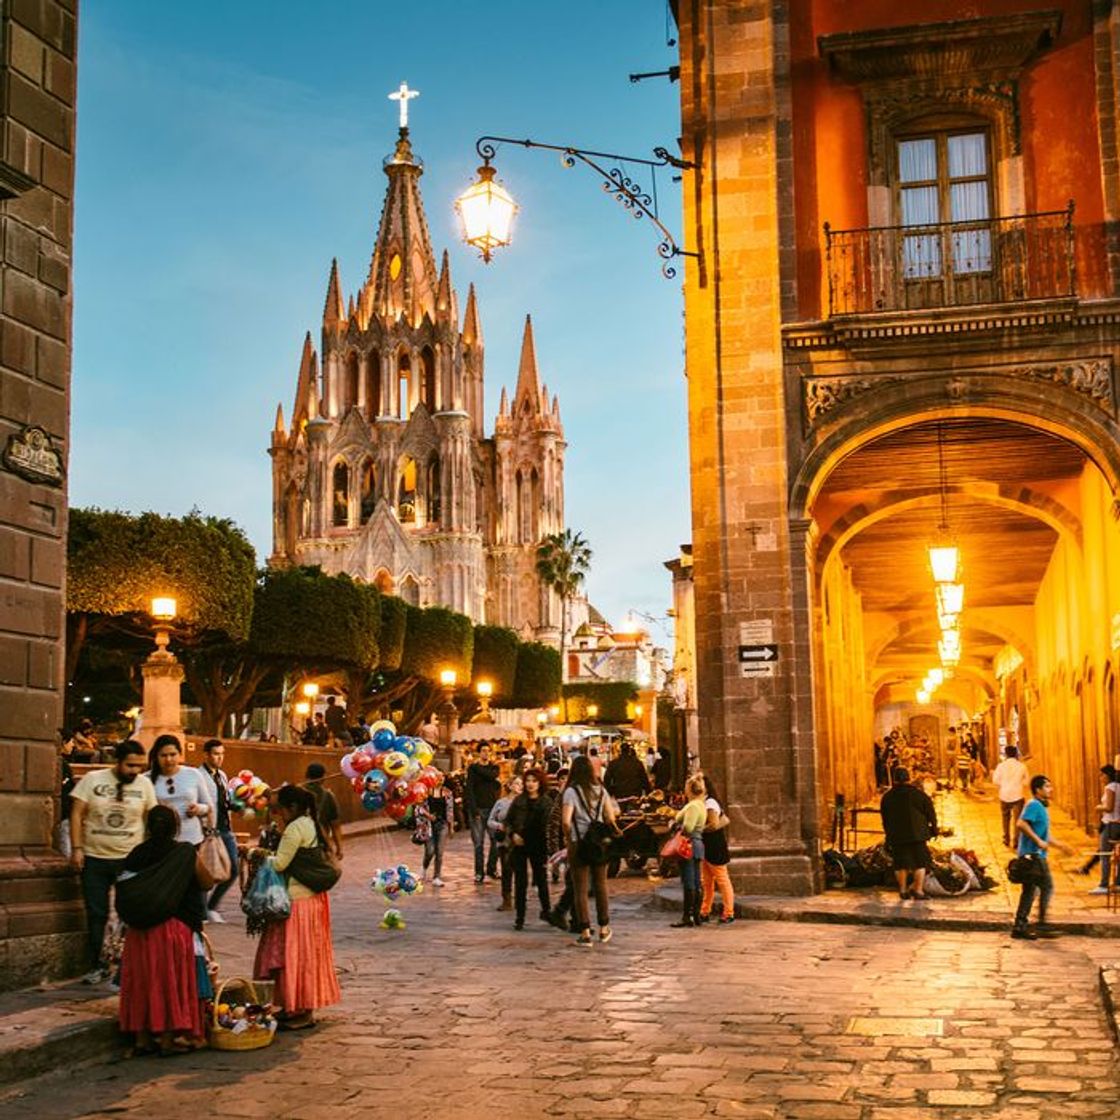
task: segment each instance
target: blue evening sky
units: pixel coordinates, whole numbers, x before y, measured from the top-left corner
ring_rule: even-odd
[[[365,278],[385,190],[381,161],[395,143],[398,107],[386,97],[403,79],[422,93],[409,107],[413,146],[426,165],[422,188],[436,254],[448,247],[461,307],[471,280],[478,289],[486,346],[487,434],[503,387],[514,385],[524,315],[532,313],[541,375],[560,400],[567,441],[567,525],[584,533],[594,549],[590,597],[617,624],[630,609],[662,616],[669,603],[669,576],[662,566],[689,537],[686,410],[680,282],[661,278],[653,227],[628,215],[585,169],[564,170],[555,154],[505,147],[494,162],[521,206],[514,244],[486,266],[459,240],[451,200],[474,178],[476,136],[494,133],[644,156],[659,144],[675,150],[679,124],[678,87],[661,78],[632,86],[626,74],[673,64],[662,0],[581,0],[575,3],[343,0],[327,5],[280,0],[200,0],[190,3],[101,0],[83,5],[80,29],[71,498],[74,504],[182,514],[193,506],[243,525],[263,561],[271,547],[271,483],[267,445],[278,401],[290,418],[301,342],[307,329],[318,339],[330,260],[338,256],[345,299]],[[663,172],[657,176],[662,219],[679,232],[679,185]]]

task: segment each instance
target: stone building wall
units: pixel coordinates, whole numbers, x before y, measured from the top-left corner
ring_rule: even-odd
[[[62,469],[67,459],[71,344],[71,290],[76,72],[77,0],[16,0],[0,5],[2,115],[0,119],[0,356],[0,446],[6,455],[0,469],[0,989],[74,972],[82,946],[82,911],[73,874],[51,848],[57,801],[56,732],[63,719],[65,537],[67,516],[65,483],[53,481],[53,450]]]

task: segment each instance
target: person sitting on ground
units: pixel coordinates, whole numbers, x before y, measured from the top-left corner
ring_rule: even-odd
[[[609,763],[605,771],[604,784],[607,790],[617,801],[641,797],[650,791],[652,785],[647,769],[638,758],[633,745],[629,743],[623,743],[618,757]]]
[[[205,1033],[196,966],[195,935],[202,931],[205,892],[214,886],[214,880],[192,843],[177,840],[180,818],[171,806],[157,805],[147,814],[147,838],[127,855],[117,889],[117,910],[127,927],[121,963],[119,1018],[121,1031],[135,1035],[135,1053],[182,1054],[204,1045]]]
[[[937,835],[938,825],[933,802],[925,792],[910,783],[910,773],[900,766],[893,773],[894,786],[882,796],[880,807],[886,845],[892,858],[900,899],[926,899],[924,884],[926,870],[931,861],[926,841]]]
[[[325,768],[321,763],[310,763],[306,769],[304,787],[312,796],[315,802],[317,822],[327,842],[327,847],[339,861],[343,858],[342,837],[339,806],[333,793],[324,786]]]

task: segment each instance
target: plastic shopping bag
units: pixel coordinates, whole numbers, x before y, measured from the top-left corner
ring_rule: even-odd
[[[291,900],[283,880],[267,859],[261,864],[241,902],[241,907],[247,918],[246,929],[250,935],[258,934],[271,922],[286,919],[290,914]]]

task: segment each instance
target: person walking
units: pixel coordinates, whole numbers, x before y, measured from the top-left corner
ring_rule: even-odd
[[[306,767],[304,787],[314,798],[316,809],[316,818],[329,849],[337,860],[343,859],[342,834],[340,824],[340,812],[337,800],[332,792],[325,788],[324,782],[326,771],[321,763],[311,763]]]
[[[212,825],[217,810],[210,793],[211,783],[197,769],[184,766],[182,747],[177,735],[165,734],[157,737],[149,753],[149,775],[158,801],[174,808],[180,819],[180,839],[197,847],[201,844],[204,838],[204,825]]]
[[[705,781],[701,775],[695,775],[686,782],[685,790],[688,800],[683,808],[676,813],[675,822],[681,834],[689,840],[692,853],[688,859],[680,858],[680,873],[683,892],[683,906],[681,918],[670,925],[674,928],[688,928],[700,925],[701,900],[701,868],[705,852],[703,831],[707,817]]]
[[[1047,926],[1047,913],[1053,890],[1053,883],[1048,857],[1051,847],[1069,853],[1073,850],[1052,836],[1048,807],[1053,793],[1052,782],[1042,774],[1033,777],[1030,782],[1031,798],[1017,820],[1018,838],[1017,857],[1029,860],[1031,873],[1024,876],[1018,905],[1011,934],[1012,938],[1033,940],[1039,937],[1052,937],[1057,934]],[[1029,929],[1030,915],[1036,893],[1039,898],[1039,910],[1036,930]]]
[[[1017,821],[1025,802],[1024,794],[1030,778],[1028,768],[1019,758],[1017,746],[1009,745],[1005,750],[1005,757],[996,767],[992,774],[992,779],[996,786],[1000,805],[1003,842],[1005,847],[1012,847],[1010,836],[1017,835]]]
[[[98,983],[109,975],[102,961],[102,946],[109,913],[110,892],[127,856],[143,840],[147,815],[158,803],[151,781],[144,775],[146,751],[141,743],[127,739],[115,747],[115,762],[112,768],[92,771],[83,776],[71,793],[71,865],[79,871],[87,921],[87,951],[89,970],[83,978],[86,983]]]
[[[581,854],[581,842],[593,837],[593,824],[606,825],[617,833],[616,812],[612,799],[598,780],[591,759],[581,754],[573,760],[562,802],[562,827],[572,879],[573,907],[579,934],[576,944],[582,947],[591,947],[592,941],[588,899],[589,883],[593,886],[596,902],[596,914],[599,926],[599,942],[605,944],[611,940],[607,870],[607,858],[598,859],[585,849]]]
[[[523,930],[527,903],[528,873],[531,866],[540,905],[540,919],[547,922],[551,919],[547,866],[547,828],[553,800],[545,790],[545,774],[538,768],[530,768],[522,774],[523,791],[512,801],[506,823],[513,865],[515,892],[515,930]]]
[[[447,842],[454,829],[454,803],[453,794],[445,786],[441,778],[439,785],[432,789],[424,805],[424,810],[429,826],[428,835],[424,845],[423,868],[424,878],[427,879],[429,866],[434,865],[434,876],[431,881],[436,888],[445,886],[442,876],[443,858]]]
[[[512,885],[513,881],[513,867],[508,836],[505,823],[511,806],[515,798],[522,793],[522,778],[515,776],[506,783],[503,796],[496,801],[487,820],[487,827],[493,842],[498,848],[502,900],[496,909],[500,911],[509,911],[513,909]]]
[[[699,920],[704,923],[710,919],[716,886],[720,892],[722,909],[719,924],[729,924],[735,920],[734,905],[734,890],[728,871],[730,856],[727,834],[730,822],[724,814],[713,783],[707,775],[702,775],[705,787],[705,798],[706,817],[703,834],[704,852],[701,868],[701,898],[699,912]]]
[[[326,890],[316,893],[289,872],[287,885],[291,903],[290,915],[286,919],[270,922],[261,937],[254,964],[254,978],[274,979],[276,996],[285,1011],[280,1026],[288,1031],[314,1026],[314,1010],[340,1002],[341,996],[334,965],[329,895]],[[263,848],[254,852],[258,860],[268,860],[276,872],[287,872],[301,850],[328,846],[316,821],[314,797],[300,786],[284,786],[276,794],[276,811],[284,825],[276,855],[271,855]]]
[[[219,910],[220,903],[232,885],[239,877],[237,844],[232,830],[229,806],[228,777],[221,768],[224,761],[224,745],[220,739],[210,739],[203,744],[203,761],[199,771],[207,781],[210,794],[215,806],[214,830],[228,854],[230,865],[230,876],[215,885],[207,900],[207,920],[214,923],[221,923],[225,921]]]
[[[1113,854],[1113,845],[1120,843],[1120,781],[1114,768],[1107,765],[1101,768],[1102,772],[1111,771],[1105,775],[1108,780],[1097,808],[1101,815],[1099,832],[1098,853],[1101,869],[1099,884],[1088,892],[1092,895],[1105,895],[1109,894]]]
[[[949,789],[955,788],[958,778],[958,764],[960,752],[960,743],[955,726],[949,726],[946,744],[947,777]]]
[[[896,767],[892,776],[895,785],[882,796],[880,808],[886,845],[891,855],[900,899],[925,900],[924,885],[926,869],[931,864],[927,841],[938,833],[938,825],[933,802],[923,790],[911,784],[909,771],[903,767]]]
[[[632,743],[623,743],[619,756],[609,763],[605,771],[604,785],[610,795],[617,801],[641,797],[651,791],[652,784],[648,771],[638,758]]]
[[[480,747],[478,759],[468,766],[464,794],[465,809],[474,848],[474,880],[477,885],[483,883],[485,874],[497,879],[497,867],[498,853],[491,835],[488,854],[484,851],[488,834],[487,823],[490,812],[500,793],[499,767],[492,759],[490,744],[484,744]]]
[[[117,890],[117,910],[127,926],[121,963],[119,1018],[121,1031],[135,1035],[134,1054],[157,1053],[164,1055],[188,1052],[205,1044],[205,1033],[196,966],[195,935],[202,932],[205,893],[215,882],[194,846],[176,839],[180,824],[178,814],[169,806],[155,805],[147,816],[147,838],[133,849],[125,859]]]

